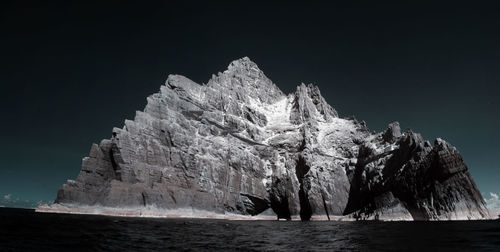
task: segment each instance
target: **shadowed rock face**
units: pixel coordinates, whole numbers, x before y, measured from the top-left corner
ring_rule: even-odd
[[[387,132],[375,134],[369,132],[364,123],[359,123],[354,119],[341,119],[332,107],[327,104],[316,86],[300,84],[295,93],[285,95],[264,74],[257,65],[245,57],[231,63],[227,70],[211,78],[207,84],[200,85],[182,76],[170,75],[158,93],[149,96],[144,111],[137,111],[134,120],[126,120],[123,128],[113,128],[111,139],[92,145],[89,157],[83,158],[82,169],[76,180],[70,181],[59,190],[55,203],[72,206],[137,207],[153,206],[159,209],[180,209],[191,208],[223,213],[257,215],[270,207],[279,218],[290,219],[299,215],[304,221],[316,216],[324,216],[350,214],[357,218],[404,219],[438,219],[481,218],[489,216],[485,204],[457,150],[443,140],[437,139],[433,147],[419,135],[410,131],[402,134],[398,123],[391,123]]]
[[[483,199],[458,151],[448,143],[438,138],[432,146],[418,134],[409,131],[397,138],[392,148],[378,152],[365,145],[360,149],[357,166],[350,174],[351,187],[349,201],[344,214],[354,213],[355,218],[370,219],[385,214],[388,206],[397,200],[411,216],[411,219],[418,220],[479,219],[490,217]],[[390,126],[384,135],[391,131]],[[387,200],[389,194],[393,200]]]

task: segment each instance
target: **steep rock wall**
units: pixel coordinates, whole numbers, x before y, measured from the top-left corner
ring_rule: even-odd
[[[144,111],[138,111],[134,120],[126,120],[123,128],[113,128],[111,139],[92,145],[89,157],[84,158],[81,171],[76,180],[68,181],[58,192],[56,204],[72,207],[83,206],[97,206],[121,208],[153,206],[157,209],[198,209],[224,214],[257,215],[271,208],[278,218],[308,220],[317,216],[338,216],[344,214],[363,219],[377,218],[386,219],[442,219],[483,218],[488,216],[488,211],[458,151],[443,140],[437,139],[434,147],[413,132],[401,133],[397,123],[391,124],[385,133],[370,133],[364,122],[339,118],[337,112],[324,100],[317,86],[300,84],[295,93],[285,95],[264,74],[255,63],[245,57],[231,63],[226,71],[211,78],[207,84],[200,85],[183,76],[170,75],[158,93],[149,96]]]

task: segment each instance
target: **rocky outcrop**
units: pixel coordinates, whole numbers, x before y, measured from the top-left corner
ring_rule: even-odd
[[[356,168],[350,172],[351,186],[349,201],[344,214],[354,213],[354,218],[369,219],[382,215],[387,204],[387,195],[401,203],[402,212],[408,212],[414,220],[444,220],[481,219],[490,217],[489,212],[485,205],[484,201],[458,151],[448,143],[438,138],[432,146],[418,134],[409,131],[400,136],[389,148],[376,150],[368,145],[363,145],[358,155],[358,162]],[[383,135],[383,142],[392,130],[391,126]]]
[[[348,215],[358,219],[421,219],[428,220],[443,219],[488,218],[488,211],[458,151],[443,140],[437,139],[433,146],[419,135],[410,131],[401,134],[398,122],[390,124],[387,132],[375,134],[369,131],[364,122],[359,123],[354,119],[342,119],[325,100],[316,86],[300,84],[295,93],[286,95],[251,61],[245,57],[231,63],[226,71],[211,78],[207,84],[200,85],[183,76],[170,75],[158,93],[149,96],[144,111],[137,111],[134,120],[126,120],[123,128],[113,128],[111,139],[92,145],[89,157],[83,159],[81,171],[76,180],[68,181],[59,191],[53,209],[70,209],[100,207],[116,209],[144,208],[165,211],[180,209],[195,209],[221,214],[256,215],[272,211],[278,218],[289,219],[298,218],[306,220],[320,216],[330,217]]]

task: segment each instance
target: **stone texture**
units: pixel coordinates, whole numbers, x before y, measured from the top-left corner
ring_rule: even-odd
[[[393,143],[401,136],[401,132],[399,123],[397,122],[392,122],[394,123],[390,123],[387,130],[386,130],[382,136],[383,136],[383,138],[386,142]]]
[[[420,134],[409,131],[400,136],[391,148],[373,149],[373,145],[363,145],[358,154],[358,162],[355,169],[349,173],[351,186],[349,201],[344,214],[352,213],[359,216],[371,216],[377,213],[383,203],[379,202],[384,194],[391,193],[395,199],[405,204],[401,205],[408,211],[414,220],[442,220],[475,219],[489,218],[490,214],[483,199],[458,151],[448,143],[438,138],[432,147],[429,142],[423,140]]]
[[[127,208],[150,207],[157,209],[196,209],[225,214],[257,215],[271,208],[278,218],[307,220],[315,216],[335,216],[350,214],[367,219],[438,219],[483,218],[488,216],[488,211],[458,151],[443,140],[437,139],[433,147],[419,135],[410,131],[401,134],[398,122],[392,123],[385,133],[371,134],[364,122],[359,123],[354,119],[342,119],[324,99],[317,86],[300,84],[295,93],[285,95],[255,64],[246,57],[232,62],[226,71],[213,76],[206,84],[200,85],[183,76],[170,75],[158,93],[149,96],[144,111],[137,111],[134,120],[126,120],[123,128],[113,128],[111,139],[92,145],[89,156],[83,159],[81,171],[76,180],[70,180],[58,192],[56,205],[71,206]]]

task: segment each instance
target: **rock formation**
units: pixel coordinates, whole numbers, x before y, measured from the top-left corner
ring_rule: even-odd
[[[436,139],[433,146],[416,133],[409,131],[401,133],[399,123],[391,123],[386,132],[374,134],[369,131],[364,123],[352,118],[342,119],[325,100],[316,86],[300,84],[295,93],[286,95],[247,57],[232,62],[226,71],[211,78],[207,84],[200,85],[183,76],[170,75],[158,93],[149,96],[144,111],[138,111],[134,120],[126,120],[123,128],[113,128],[111,139],[92,145],[89,156],[83,159],[82,169],[76,180],[69,180],[59,191],[53,209],[63,206],[69,209],[81,207],[147,208],[152,207],[158,211],[181,209],[197,209],[222,214],[257,215],[271,208],[277,218],[290,219],[331,218],[344,215],[357,219],[418,220],[480,219],[490,216],[483,200],[458,151],[444,140]]]

